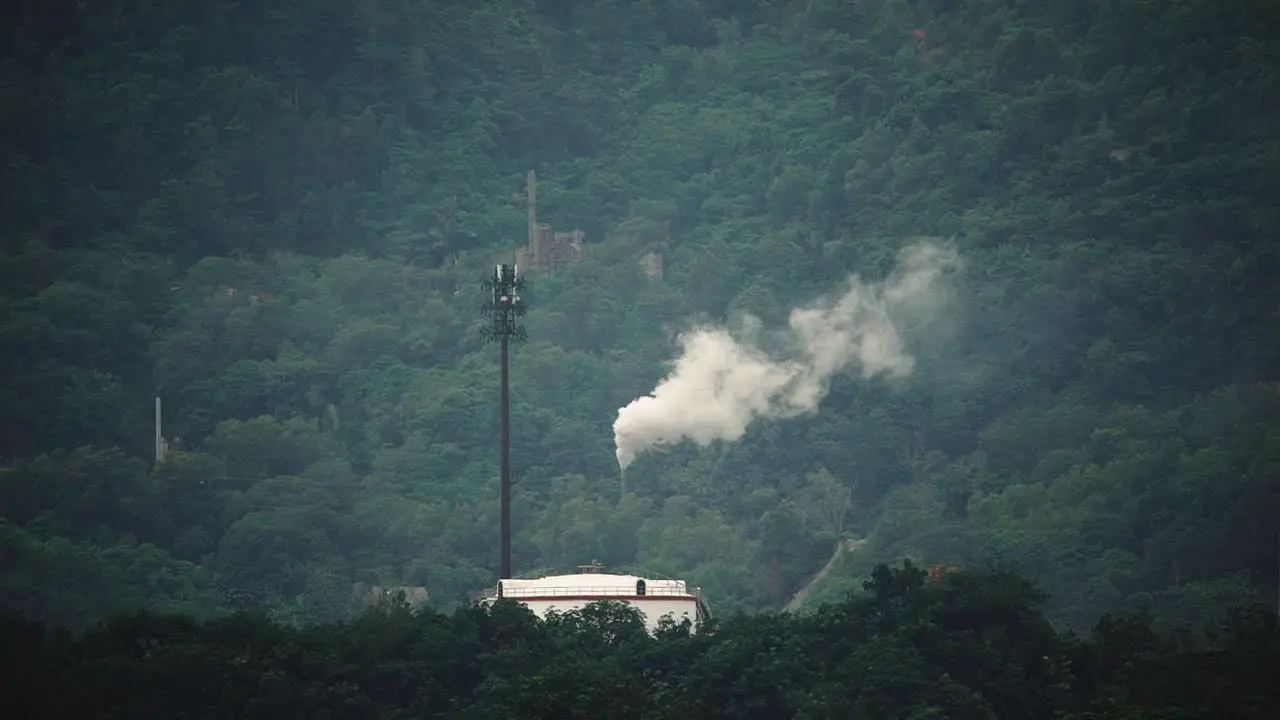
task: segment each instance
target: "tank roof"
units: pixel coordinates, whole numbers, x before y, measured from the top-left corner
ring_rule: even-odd
[[[501,581],[504,596],[510,598],[566,595],[615,596],[633,596],[637,594],[638,583],[643,580],[646,595],[663,596],[696,596],[697,592],[690,592],[684,580],[654,579],[628,574],[612,574],[589,572],[576,574],[559,575],[528,579],[506,579]]]

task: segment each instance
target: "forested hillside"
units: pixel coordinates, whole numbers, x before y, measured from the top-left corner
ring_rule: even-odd
[[[1082,629],[1104,612],[1153,606],[1161,623],[1198,625],[1226,603],[1276,597],[1280,506],[1280,204],[1280,82],[1280,5],[1262,0],[810,0],[567,0],[172,2],[51,0],[8,10],[0,75],[0,368],[0,589],[5,605],[38,619],[80,625],[140,605],[204,616],[249,604],[288,622],[328,621],[347,613],[353,583],[426,586],[434,606],[449,607],[497,577],[497,353],[481,336],[482,276],[525,241],[524,174],[538,171],[540,220],[587,233],[583,261],[530,279],[527,342],[512,355],[515,571],[588,562],[646,567],[702,586],[718,611],[780,609],[841,545],[846,552],[809,601],[836,598],[875,563],[909,556],[922,565],[1012,563],[1045,587],[1052,619]],[[883,278],[901,249],[919,236],[947,239],[964,261],[938,332],[912,338],[913,373],[892,381],[840,376],[816,414],[754,424],[740,441],[641,456],[620,481],[611,430],[618,408],[655,387],[677,351],[674,335],[694,322],[728,323],[747,312],[776,328],[791,308],[838,289],[849,275]],[[152,463],[153,401],[160,395],[171,454]],[[662,278],[645,277],[637,260],[658,238],[667,242]]]

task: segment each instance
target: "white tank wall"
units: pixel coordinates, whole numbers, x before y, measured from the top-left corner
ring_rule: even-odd
[[[692,622],[696,623],[696,603],[692,598],[686,599],[653,597],[642,600],[618,599],[640,609],[644,616],[647,631],[651,634],[656,632],[660,619],[669,614],[675,622],[679,623],[686,617]],[[596,599],[534,599],[528,600],[514,598],[531,609],[538,617],[545,617],[548,611],[554,608],[560,612],[567,612],[581,608]]]

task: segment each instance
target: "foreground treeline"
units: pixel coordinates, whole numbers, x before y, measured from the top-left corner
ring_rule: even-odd
[[[238,615],[204,623],[168,616],[142,615],[121,619],[80,637],[13,621],[1,628],[9,703],[30,717],[159,718],[610,718],[1116,718],[1274,718],[1280,699],[1271,685],[1280,664],[1276,621],[1270,611],[1237,611],[1216,638],[1217,651],[1192,654],[1151,632],[1148,618],[1103,619],[1087,640],[1058,633],[1040,614],[1041,594],[1017,574],[1001,571],[955,572],[933,578],[906,562],[901,568],[878,566],[860,593],[809,615],[741,615],[692,632],[689,625],[669,625],[650,638],[633,608],[606,602],[541,622],[517,603],[461,609],[449,616],[390,603],[349,622],[294,630],[258,616]]]

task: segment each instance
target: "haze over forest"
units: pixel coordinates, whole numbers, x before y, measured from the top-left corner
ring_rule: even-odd
[[[1200,627],[1232,607],[1276,598],[1280,504],[1280,211],[1280,90],[1276,8],[1262,0],[1019,2],[1000,0],[743,0],[164,2],[27,3],[4,25],[0,128],[0,596],[6,609],[41,622],[81,627],[142,607],[206,618],[249,607],[290,625],[335,621],[349,614],[353,584],[425,586],[433,607],[448,611],[497,579],[497,351],[482,340],[482,277],[526,242],[525,175],[537,170],[540,221],[586,234],[582,260],[529,276],[527,341],[512,353],[515,572],[589,563],[645,568],[701,585],[718,614],[779,611],[843,547],[804,608],[843,598],[880,562],[1015,567],[1046,592],[1045,616],[1062,628],[1085,631],[1104,614],[1151,609],[1159,628]],[[655,390],[702,330],[790,370],[741,427],[651,436],[664,452],[637,452],[622,477],[614,441],[619,409]],[[889,312],[906,369],[869,365],[858,333],[835,355],[798,354],[793,311],[885,287],[904,251],[925,241],[957,258],[927,298]],[[170,453],[162,464],[152,460],[154,397],[161,396]],[[663,242],[661,277],[646,276],[639,260]]]

